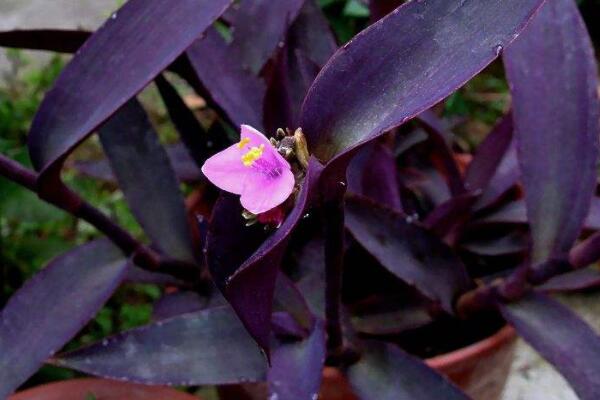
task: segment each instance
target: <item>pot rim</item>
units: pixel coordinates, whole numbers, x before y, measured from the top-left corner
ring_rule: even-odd
[[[457,349],[453,351],[429,358],[424,360],[429,367],[439,370],[457,363],[480,357],[484,354],[492,352],[497,348],[505,344],[515,341],[517,337],[516,333],[513,327],[509,325],[505,326],[492,335],[472,344]]]

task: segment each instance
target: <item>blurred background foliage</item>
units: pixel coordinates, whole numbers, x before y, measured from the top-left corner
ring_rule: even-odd
[[[34,195],[0,177],[0,309],[9,297],[33,274],[55,256],[98,235],[94,228],[42,202]],[[26,147],[27,133],[32,119],[45,93],[50,88],[69,57],[56,55],[43,65],[32,61],[28,52],[5,49],[11,67],[0,79],[0,152],[26,165],[30,165]],[[457,151],[471,151],[480,142],[499,116],[508,109],[510,101],[501,63],[496,62],[439,106],[438,111],[444,115],[455,134]],[[143,324],[150,319],[153,302],[161,296],[161,289],[152,285],[129,285],[120,289],[98,315],[67,348],[74,348],[119,331]],[[84,177],[67,168],[63,175],[67,184],[138,237],[143,238],[142,231],[131,214],[120,192],[113,186]],[[344,43],[369,24],[369,10],[366,0],[318,0],[340,42]],[[155,89],[151,85],[141,96],[164,143],[172,141],[176,135]],[[600,45],[600,0],[579,0],[578,2],[595,42],[596,48]],[[30,380],[26,386],[76,376],[73,372],[46,366]],[[102,155],[97,139],[91,138],[75,153],[74,158],[96,158]]]

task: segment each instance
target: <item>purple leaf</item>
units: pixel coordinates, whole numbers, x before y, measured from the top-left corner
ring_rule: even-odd
[[[595,266],[592,266],[580,269],[562,274],[554,277],[535,289],[546,291],[553,292],[555,291],[560,292],[580,291],[581,290],[593,288],[600,286],[600,270]]]
[[[479,196],[479,192],[473,192],[456,196],[441,204],[428,214],[423,223],[426,227],[437,234],[437,235],[442,237],[449,233],[456,224],[467,219],[466,218],[470,215],[471,208]]]
[[[185,103],[176,90],[163,75],[160,75],[154,80],[172,121],[179,134],[181,140],[185,145],[189,154],[199,168],[214,151],[211,147],[212,141],[207,137],[207,133],[195,116]]]
[[[278,342],[272,353],[272,364],[267,377],[269,387],[270,399],[301,400],[316,399],[320,387],[326,352],[324,322],[315,320],[315,324],[309,337],[301,341],[289,342]]]
[[[268,0],[242,0],[238,7],[232,9],[233,13],[230,22],[233,27],[233,40],[231,44],[232,50],[238,57],[235,61],[240,63],[243,69],[247,69],[257,75],[280,43],[284,41],[287,28],[296,18],[305,0],[280,0],[276,1]]]
[[[516,330],[518,334],[522,337],[547,360],[555,366],[558,370],[570,383],[581,400],[594,400],[600,398],[600,378],[597,373],[600,366],[600,337],[583,321],[575,314],[563,305],[541,294],[531,293],[520,301],[510,304],[503,304],[499,305],[502,315]]]
[[[155,302],[153,306],[153,311],[152,318],[156,321],[163,320],[181,315],[200,311],[207,307],[208,303],[207,299],[202,297],[197,293],[192,291],[179,291],[166,294]]]
[[[421,113],[454,91],[496,58],[500,53],[519,33],[544,0],[498,0],[457,2],[441,0],[408,2],[384,19],[374,24],[358,35],[335,54],[321,72],[307,95],[303,108],[302,125],[314,155],[324,162],[342,154]]]
[[[432,318],[423,305],[402,305],[399,310],[380,312],[353,316],[351,321],[354,328],[359,332],[370,335],[394,335],[409,330],[418,328],[432,322]]]
[[[16,30],[0,32],[0,46],[6,47],[36,50],[42,50],[66,53],[74,53],[88,40],[92,33],[87,31],[51,29],[36,29],[34,30]]]
[[[294,283],[284,273],[279,273],[277,278],[274,295],[274,308],[278,308],[288,313],[307,331],[311,329],[314,323],[314,317],[311,312],[310,309],[303,296]]]
[[[179,185],[169,161],[167,154],[160,142],[141,105],[134,99],[127,103],[100,128],[100,139],[104,150],[118,179],[119,184],[132,211],[152,241],[165,253],[177,260],[194,262],[194,252],[182,194],[179,189]]]
[[[478,255],[485,256],[491,256],[495,257],[507,255],[526,253],[529,246],[529,236],[519,231],[515,231],[499,237],[488,238],[484,236],[480,238],[476,236],[473,238],[465,240],[460,243],[461,248]]]
[[[215,385],[263,381],[266,374],[266,361],[230,307],[217,307],[194,313],[179,316],[125,332],[78,350],[61,355],[52,361],[56,365],[74,369],[97,376],[138,383],[177,386],[206,385]]]
[[[10,394],[42,365],[44,361],[72,338],[91,319],[107,300],[120,283],[127,268],[127,264],[120,250],[105,240],[98,240],[79,247],[53,260],[12,296],[0,314],[0,398],[5,398]]]
[[[513,135],[513,126],[512,115],[509,113],[502,118],[479,146],[472,160],[469,164],[465,176],[465,185],[468,190],[485,190],[498,168],[503,158],[509,149]]]
[[[294,254],[293,264],[300,277],[296,284],[297,288],[302,294],[313,314],[321,319],[325,319],[325,272],[324,245],[323,238],[317,235]]]
[[[242,209],[238,197],[224,194],[215,205],[209,226],[206,249],[208,264],[216,284],[230,303],[252,336],[263,349],[268,349],[273,295],[278,269],[290,235],[309,205],[315,184],[319,179],[321,168],[317,161],[312,159],[302,188],[293,209],[284,222],[273,234],[267,237],[263,228],[259,226],[246,227],[245,222],[241,215]]]
[[[33,122],[29,138],[30,155],[34,165],[44,176],[51,166],[58,165],[72,149],[172,62],[222,13],[229,4],[229,0],[181,0],[175,8],[169,3],[157,0],[130,0],[90,38],[64,70],[52,89],[46,96]]]
[[[332,31],[326,18],[315,0],[305,0],[304,5],[290,29],[289,33],[288,42],[292,47],[296,47],[312,61],[321,67],[325,64],[337,49],[337,43]]]
[[[504,59],[513,100],[513,114],[520,166],[533,242],[532,247],[532,263],[537,264],[556,258],[564,258],[578,235],[588,210],[596,182],[596,168],[598,140],[600,119],[597,90],[598,85],[596,65],[592,45],[574,0],[555,0],[547,2],[520,38],[506,50]]]
[[[171,164],[179,182],[196,182],[202,179],[202,174],[200,169],[195,163],[182,143],[178,143],[165,147]],[[86,176],[112,183],[116,183],[116,179],[109,162],[105,158],[100,160],[86,161],[79,161],[75,162],[74,166],[76,170]]]
[[[439,302],[446,312],[453,313],[453,298],[471,285],[465,269],[461,262],[441,240],[417,224],[407,221],[405,216],[359,196],[348,196],[346,204],[346,226],[358,242],[387,269],[403,281],[415,287],[429,299]]]
[[[419,359],[404,352],[394,345],[377,342],[367,342],[367,348],[358,362],[350,367],[347,372],[348,378],[357,395],[363,400],[396,400],[400,399],[423,400],[439,399],[450,400],[468,400],[467,396],[441,375],[427,366]]]
[[[134,265],[130,264],[126,272],[124,279],[124,283],[141,283],[161,285],[167,285],[182,286],[186,283],[166,273],[153,272],[142,269]]]
[[[203,39],[197,40],[187,51],[187,55],[196,73],[213,100],[227,115],[234,125],[238,127],[244,124],[250,125],[263,132],[262,119],[262,106],[266,88],[264,83],[257,77],[248,71],[243,69],[239,61],[239,56],[214,28],[210,28]]]
[[[400,195],[396,159],[391,149],[385,143],[379,142],[375,142],[370,145],[365,147],[355,156],[350,164],[347,172],[348,182],[348,190],[353,193],[367,197],[379,203],[396,210],[403,211]]]
[[[482,195],[474,207],[477,211],[491,206],[497,203],[500,198],[516,185],[520,177],[520,172],[518,164],[515,140],[513,139],[496,170],[494,174],[489,181]]]

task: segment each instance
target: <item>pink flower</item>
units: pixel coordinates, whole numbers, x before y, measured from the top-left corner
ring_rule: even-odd
[[[264,135],[255,129],[247,125],[242,125],[240,142],[231,146],[208,159],[202,167],[202,172],[217,187],[228,192],[241,195],[240,202],[244,208],[254,214],[260,214],[270,210],[283,203],[291,194],[296,183],[289,162],[282,157]]]

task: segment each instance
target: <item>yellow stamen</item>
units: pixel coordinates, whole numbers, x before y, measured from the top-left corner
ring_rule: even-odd
[[[264,150],[264,144],[261,144],[260,147],[253,147],[245,154],[241,157],[241,160],[244,166],[249,167],[253,165],[255,161],[261,158]]]
[[[246,137],[247,138],[242,138],[238,144],[237,143],[237,147],[240,149],[243,149],[251,140],[250,138]]]

